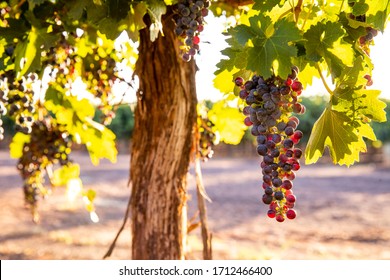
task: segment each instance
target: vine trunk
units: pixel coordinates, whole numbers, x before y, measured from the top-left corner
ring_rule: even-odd
[[[179,41],[174,33],[174,23],[171,18],[172,14],[170,10],[163,18],[164,36],[160,35],[155,41],[151,43],[149,27],[140,31],[139,57],[136,66],[136,72],[140,81],[140,85],[135,113],[135,125],[131,155],[130,176],[132,186],[131,201],[132,259],[183,259],[185,255],[185,249],[187,230],[187,213],[186,209],[187,191],[187,183],[186,179],[191,153],[193,128],[196,121],[196,111],[195,66],[194,62],[186,63],[180,59]]]

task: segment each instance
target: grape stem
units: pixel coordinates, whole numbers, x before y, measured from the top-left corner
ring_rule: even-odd
[[[342,0],[342,2],[340,6],[339,14],[341,14],[342,10],[342,9],[344,5],[345,0]]]
[[[25,0],[21,0],[16,7],[16,10],[20,9],[22,5],[27,1]]]
[[[280,15],[278,20],[279,20],[288,15],[290,12],[293,13],[295,22],[297,23],[298,21],[299,15],[301,11],[301,7],[303,2],[303,0],[299,0],[296,6],[294,8],[294,5],[292,4],[290,9],[287,10]]]
[[[331,95],[333,95],[333,92],[328,85],[326,81],[324,75],[323,77],[322,71],[318,63],[316,63],[315,66],[318,71],[318,72],[323,83],[325,88],[326,88],[327,92]]]

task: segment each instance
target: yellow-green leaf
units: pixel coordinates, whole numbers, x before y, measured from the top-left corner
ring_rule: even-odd
[[[17,132],[14,136],[11,143],[10,144],[10,157],[16,159],[22,157],[23,153],[23,148],[25,143],[29,143],[30,141],[31,136],[29,135],[24,134],[20,132]]]
[[[77,164],[71,163],[67,165],[65,165],[55,170],[51,179],[51,183],[55,186],[63,186],[67,184],[69,180],[74,179],[78,179],[80,175],[80,166]]]
[[[345,43],[342,39],[347,34],[343,28],[341,23],[327,21],[326,23],[320,22],[313,26],[304,34],[306,53],[308,59],[314,62],[318,62],[324,59],[328,65],[329,71],[333,78],[336,78],[340,76],[343,69],[347,66],[352,66],[354,58],[354,52],[350,44]]]
[[[220,135],[220,140],[228,144],[236,145],[240,143],[241,140],[244,135],[247,128],[244,124],[244,117],[242,113],[238,109],[233,107],[229,107],[225,100],[221,100],[213,105],[212,109],[209,110],[208,115],[211,122],[215,125],[213,128],[214,131],[218,131]]]
[[[351,143],[357,142],[358,138],[354,131],[354,127],[349,123],[350,119],[344,114],[333,110],[328,106],[314,125],[305,152],[306,164],[311,164],[316,162],[323,154],[325,147],[329,147],[330,154],[334,163],[344,162],[345,164],[349,165],[353,163],[356,156],[356,151],[351,151]]]

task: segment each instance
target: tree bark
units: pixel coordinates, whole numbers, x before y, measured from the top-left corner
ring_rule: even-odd
[[[140,37],[139,56],[135,72],[139,77],[140,85],[135,113],[135,125],[131,155],[130,176],[132,185],[131,204],[132,238],[132,259],[183,259],[185,255],[185,248],[187,229],[187,213],[186,209],[187,187],[186,178],[189,166],[192,142],[192,129],[196,120],[195,65],[193,61],[186,63],[180,58],[179,41],[174,33],[174,24],[171,18],[172,14],[168,6],[168,12],[163,18],[164,36],[159,35],[155,42],[151,42],[148,27],[140,31]]]

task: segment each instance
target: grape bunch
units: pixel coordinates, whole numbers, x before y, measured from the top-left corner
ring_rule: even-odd
[[[299,122],[298,118],[291,114],[303,114],[306,108],[299,102],[298,98],[302,91],[303,87],[297,76],[299,69],[294,66],[291,73],[286,80],[273,76],[265,80],[262,76],[254,75],[251,80],[245,81],[240,77],[235,78],[235,84],[241,88],[239,95],[244,100],[246,105],[242,111],[246,117],[244,121],[247,126],[251,126],[251,134],[257,137],[257,153],[264,158],[261,164],[263,179],[262,187],[264,190],[262,201],[269,206],[268,217],[275,218],[279,222],[283,222],[285,218],[292,219],[296,218],[296,211],[293,209],[295,204],[296,198],[292,190],[295,174],[300,168],[299,160],[303,153],[301,149],[295,147],[300,141],[303,136],[302,132],[297,129]]]
[[[373,28],[369,26],[368,26],[364,29],[366,29],[366,33],[365,35],[360,37],[359,39],[359,43],[364,51],[369,55],[369,50],[367,46],[368,45],[369,45],[378,34],[378,30]],[[356,15],[356,16],[351,13],[350,15],[349,13],[349,18],[357,21],[360,22],[366,23],[366,14]],[[350,1],[352,2],[348,2],[349,6],[352,7],[356,4],[355,3],[354,1]]]
[[[0,115],[4,115],[7,111],[9,116],[15,118],[15,131],[27,134],[31,133],[31,127],[33,122],[35,109],[34,104],[34,93],[32,87],[33,82],[36,78],[35,74],[30,74],[27,78],[23,77],[17,81],[15,78],[15,71],[6,71],[0,75]]]
[[[105,125],[109,125],[115,116],[113,105],[113,101],[115,97],[111,90],[115,82],[118,78],[118,71],[115,59],[110,56],[110,53],[106,53],[107,56],[103,58],[98,55],[98,48],[94,48],[92,53],[87,55],[83,61],[84,67],[83,75],[82,77],[84,82],[91,93],[96,97],[100,99],[100,103],[99,108],[103,114],[102,117],[102,123]]]
[[[373,41],[374,37],[376,37],[378,34],[378,30],[375,29],[371,27],[366,27],[366,35],[363,36],[359,38],[359,41],[360,45],[364,45],[369,43]]]
[[[110,124],[115,114],[113,106],[113,101],[115,97],[112,93],[112,88],[117,79],[119,80],[115,57],[115,49],[104,50],[98,46],[91,48],[91,51],[84,57],[80,57],[77,53],[75,47],[70,43],[79,39],[76,34],[66,34],[66,36],[62,35],[56,46],[44,53],[44,65],[51,69],[50,75],[51,79],[51,83],[56,83],[66,88],[71,88],[76,78],[81,77],[88,90],[99,102],[99,109],[103,112],[102,121],[105,125]]]
[[[204,27],[204,19],[208,14],[208,8],[210,5],[210,0],[179,0],[177,5],[175,7],[176,14],[174,16],[174,20],[176,24],[175,32],[183,41],[185,46],[183,48],[184,52],[182,56],[184,61],[190,61],[192,57],[196,55],[199,50],[199,44],[200,42],[199,33],[203,31]]]
[[[214,154],[213,147],[219,143],[219,137],[218,133],[213,131],[214,123],[210,121],[207,116],[198,116],[199,136],[199,147],[198,152],[199,156],[203,161],[207,161],[208,159],[212,158],[213,154]]]
[[[30,206],[34,216],[37,215],[36,208],[39,195],[45,195],[46,190],[43,186],[45,174],[48,167],[55,164],[66,165],[69,161],[68,155],[71,151],[71,144],[68,134],[60,125],[56,124],[55,120],[50,118],[46,118],[40,121],[34,121],[31,128],[31,137],[29,142],[24,144],[23,149],[23,153],[18,162],[17,167],[24,181],[24,188],[25,201],[28,206]]]

